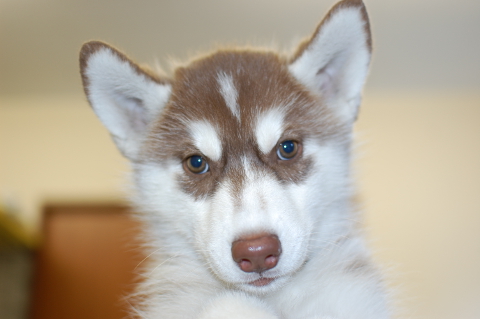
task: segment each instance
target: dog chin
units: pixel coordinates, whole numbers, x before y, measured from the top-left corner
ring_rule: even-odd
[[[249,283],[249,285],[252,285],[257,287],[261,287],[266,286],[273,282],[276,279],[274,278],[268,278],[262,277]]]
[[[278,289],[284,285],[288,281],[288,277],[282,277],[272,278],[266,277],[262,277],[250,282],[238,284],[238,288],[246,292],[260,295],[272,292]]]

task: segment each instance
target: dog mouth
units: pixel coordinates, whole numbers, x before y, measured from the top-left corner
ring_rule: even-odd
[[[275,280],[275,278],[270,278],[262,277],[258,279],[251,282],[249,282],[249,286],[250,285],[258,287],[261,287],[269,285],[269,284]]]

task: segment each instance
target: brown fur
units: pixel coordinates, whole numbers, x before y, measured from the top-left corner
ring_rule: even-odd
[[[321,28],[340,7],[360,6],[368,36],[367,43],[371,50],[371,41],[368,18],[364,5],[361,0],[345,0],[333,7],[319,25],[311,38],[301,44],[291,60],[272,52],[234,49],[222,50],[198,59],[185,66],[176,69],[172,78],[168,80],[160,77],[148,68],[140,67],[125,55],[109,45],[99,41],[88,42],[81,48],[80,63],[83,82],[87,97],[89,84],[85,71],[89,56],[98,50],[107,47],[123,61],[129,63],[138,74],[147,77],[158,84],[169,84],[173,87],[171,97],[161,116],[153,122],[141,156],[139,160],[160,163],[165,160],[172,160],[182,162],[192,155],[200,155],[206,158],[211,170],[204,174],[198,175],[188,172],[178,177],[184,190],[198,198],[212,194],[221,180],[228,179],[232,181],[235,193],[239,192],[244,181],[245,173],[242,168],[241,157],[246,156],[253,161],[253,168],[273,176],[281,182],[291,181],[297,183],[303,182],[308,173],[313,161],[302,154],[302,142],[308,138],[324,140],[341,137],[349,133],[349,128],[330,111],[324,104],[321,97],[310,94],[288,71],[288,65],[299,57],[306,50]],[[275,148],[268,154],[264,154],[259,150],[254,134],[257,116],[273,107],[285,107],[285,131],[278,143],[287,140],[296,140],[300,147],[299,153],[293,160],[283,161],[278,159]],[[215,126],[222,142],[222,158],[218,161],[207,158],[193,144],[186,123],[203,119]],[[218,79],[219,73],[224,73],[232,77],[235,88],[238,92],[238,101],[241,124],[228,108],[219,88]]]
[[[248,156],[249,160],[253,160],[252,168],[271,175],[282,182],[292,181],[298,183],[303,181],[312,165],[311,160],[302,154],[301,145],[306,138],[320,139],[325,140],[337,135],[338,131],[347,133],[347,129],[339,129],[342,125],[317,96],[313,96],[291,76],[287,69],[288,65],[285,59],[271,52],[258,52],[235,50],[224,50],[193,62],[188,66],[177,69],[171,82],[172,88],[171,98],[162,115],[153,125],[144,149],[144,160],[161,163],[164,159],[172,159],[181,162],[193,155],[203,155],[193,145],[185,122],[204,120],[215,126],[222,141],[222,158],[218,161],[208,160],[211,170],[203,175],[183,174],[179,177],[184,190],[198,197],[206,196],[214,192],[216,186],[222,179],[228,179],[234,182],[233,188],[239,191],[244,180],[244,174],[240,161],[242,156]],[[263,154],[257,146],[254,131],[258,115],[273,107],[288,107],[285,111],[285,132],[278,142],[286,140],[294,140],[300,143],[300,152],[294,159],[287,161],[278,160],[275,148],[268,154]],[[220,71],[232,76],[238,96],[241,124],[228,108],[220,92],[217,78]]]

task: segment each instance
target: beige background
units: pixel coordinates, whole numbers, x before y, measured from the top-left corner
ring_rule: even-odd
[[[396,289],[409,318],[454,319],[480,319],[480,142],[480,1],[412,0],[366,0],[373,26],[375,51],[372,68],[356,130],[359,143],[355,164],[360,192],[365,208],[365,225],[376,257],[388,268],[389,280]],[[124,177],[129,167],[117,152],[106,131],[91,112],[82,94],[77,64],[78,49],[83,41],[101,39],[117,45],[141,62],[169,66],[167,57],[174,56],[183,59],[200,50],[209,49],[217,43],[277,44],[280,49],[290,48],[295,39],[309,34],[334,1],[282,1],[266,0],[222,1],[218,0],[192,1],[134,1],[0,0],[0,201],[17,209],[19,219],[32,231],[38,226],[40,209],[44,203],[67,201],[121,201]]]

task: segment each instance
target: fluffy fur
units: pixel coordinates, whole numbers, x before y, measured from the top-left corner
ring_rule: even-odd
[[[386,294],[380,277],[356,228],[350,173],[350,153],[353,123],[357,115],[361,94],[371,55],[371,44],[368,18],[361,0],[342,0],[330,11],[311,37],[301,45],[292,57],[281,56],[273,52],[236,49],[219,51],[176,69],[171,79],[161,78],[136,64],[113,47],[101,42],[86,42],[81,51],[81,72],[86,94],[95,112],[108,129],[121,152],[131,161],[136,189],[134,201],[144,225],[148,253],[143,283],[139,285],[135,313],[139,318],[259,318],[312,319],[389,318]],[[276,243],[279,256],[274,265],[246,272],[234,258],[233,245],[239,241],[250,243],[251,238]],[[282,142],[296,147],[284,156]],[[248,249],[265,249],[251,244]]]

